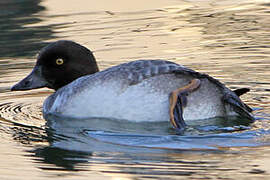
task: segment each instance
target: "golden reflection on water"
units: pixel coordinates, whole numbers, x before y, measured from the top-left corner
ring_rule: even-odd
[[[107,11],[126,12],[130,12],[146,10],[160,8],[172,5],[174,5],[180,1],[174,0],[167,1],[157,0],[152,0],[144,1],[142,0],[134,1],[118,0],[117,2],[113,0],[91,1],[82,1],[79,3],[75,0],[71,0],[67,2],[65,0],[53,1],[49,0],[45,0],[40,4],[47,8],[47,12],[51,14],[58,14],[65,13],[65,14],[77,12],[76,13],[88,12]],[[181,2],[180,0],[181,4],[188,4],[183,1]]]
[[[124,62],[136,59],[168,59],[214,76],[233,88],[250,87],[252,92],[244,96],[244,100],[253,107],[262,108],[257,114],[265,120],[254,124],[254,129],[261,128],[269,129],[268,121],[270,110],[269,106],[270,58],[269,4],[264,1],[190,1],[163,0],[133,1],[114,1],[110,0],[94,1],[84,1],[44,0],[38,5],[47,8],[30,16],[40,20],[23,24],[21,28],[36,30],[34,34],[44,35],[38,39],[22,39],[24,43],[35,41],[49,42],[61,39],[69,39],[80,43],[93,50],[102,69]],[[177,179],[220,178],[239,179],[269,177],[270,160],[268,147],[242,148],[228,148],[229,153],[188,153],[184,152],[144,155],[145,157],[133,157],[122,155],[114,153],[104,158],[102,152],[94,152],[92,156],[83,157],[87,162],[73,165],[80,171],[69,171],[55,163],[44,163],[42,157],[33,155],[32,148],[38,146],[46,146],[41,137],[36,137],[37,133],[25,126],[23,132],[32,134],[33,140],[27,140],[13,132],[2,133],[9,127],[0,119],[0,135],[3,140],[0,145],[1,173],[0,178],[16,178],[27,179],[35,177],[39,179],[55,178],[76,179],[84,179],[89,176],[93,179],[110,179],[119,180],[143,178]],[[1,104],[12,103],[2,111],[2,118],[18,121],[22,124],[38,127],[42,127],[46,124],[42,117],[41,110],[42,102],[52,91],[46,89],[23,92],[9,92],[9,87],[29,73],[34,65],[35,60],[33,51],[32,56],[18,56],[14,58],[3,55],[0,59],[0,98]],[[16,115],[7,113],[11,108],[11,111],[21,109]],[[269,137],[265,137],[265,141],[269,142]],[[29,142],[29,146],[20,145]]]

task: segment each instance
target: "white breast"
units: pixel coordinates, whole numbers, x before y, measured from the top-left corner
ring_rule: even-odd
[[[85,90],[74,96],[66,103],[65,107],[57,110],[66,116],[78,118],[100,117],[111,118],[123,119],[133,121],[166,121],[169,119],[168,110],[169,105],[168,102],[168,95],[161,91],[156,90],[151,87],[151,85],[148,85],[148,80],[136,85],[125,87],[121,86],[118,82],[115,81],[111,82],[107,82],[103,84],[93,87],[89,89]],[[58,97],[52,107],[58,106],[58,102],[64,102],[60,100],[61,96]]]

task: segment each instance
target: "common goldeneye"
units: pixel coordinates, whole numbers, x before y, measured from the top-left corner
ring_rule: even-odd
[[[41,50],[37,58],[37,62],[31,73],[25,78],[11,88],[12,91],[25,90],[47,87],[55,90],[55,93],[49,96],[45,101],[43,105],[43,113],[45,118],[50,114],[56,114],[62,116],[76,118],[85,118],[96,117],[122,119],[133,121],[163,121],[170,120],[173,126],[178,129],[184,129],[186,121],[211,118],[216,117],[239,116],[252,121],[254,120],[251,110],[247,105],[240,100],[239,96],[250,90],[245,88],[232,91],[223,84],[209,75],[200,73],[173,62],[162,60],[138,60],[114,66],[103,71],[99,71],[95,58],[90,50],[83,46],[72,41],[61,40],[50,44]]]

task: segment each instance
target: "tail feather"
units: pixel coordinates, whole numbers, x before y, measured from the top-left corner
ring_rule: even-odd
[[[239,97],[244,94],[250,91],[250,89],[246,88],[239,88],[241,89],[237,89],[233,91],[238,97]]]

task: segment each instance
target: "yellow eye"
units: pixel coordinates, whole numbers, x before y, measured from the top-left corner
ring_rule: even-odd
[[[59,58],[60,59],[56,59],[56,64],[58,65],[62,65],[64,62],[64,60]]]

